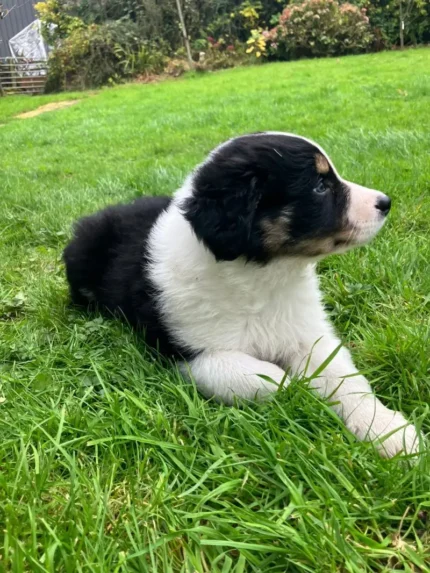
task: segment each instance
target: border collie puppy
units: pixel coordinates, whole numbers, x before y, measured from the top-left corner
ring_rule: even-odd
[[[203,395],[231,405],[238,399],[260,399],[272,394],[288,372],[296,375],[317,373],[310,386],[323,397],[329,397],[336,412],[359,440],[374,440],[381,455],[392,456],[399,452],[414,453],[418,445],[417,434],[401,413],[388,409],[374,396],[367,380],[357,373],[349,352],[340,343],[324,312],[315,268],[317,259],[368,243],[381,228],[390,209],[390,198],[384,194],[342,179],[327,155],[317,144],[299,136],[276,132],[264,132],[238,137],[218,146],[188,178],[172,199],[167,197],[142,198],[131,204],[110,207],[77,223],[74,237],[64,254],[72,300],[79,304],[95,304],[112,312],[119,311],[132,325],[145,331],[146,341],[166,355],[178,357],[185,373],[191,376]],[[332,360],[320,368],[333,353]]]

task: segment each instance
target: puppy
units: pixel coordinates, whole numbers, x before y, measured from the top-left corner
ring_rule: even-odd
[[[388,409],[374,396],[367,380],[357,372],[348,350],[342,347],[325,314],[315,268],[316,261],[332,253],[341,253],[370,241],[383,226],[391,204],[389,196],[342,179],[326,153],[315,143],[299,136],[275,132],[264,132],[235,138],[219,146],[188,178],[172,199],[167,197],[142,198],[131,204],[110,207],[77,223],[74,238],[65,250],[64,256],[73,302],[80,304],[95,304],[112,312],[118,311],[134,326],[145,331],[146,341],[162,353],[179,359],[184,372],[190,375],[203,395],[231,405],[237,399],[261,399],[273,393],[288,373],[311,376],[311,387],[323,397],[330,398],[333,408],[359,440],[373,440],[382,455],[392,456],[401,451],[414,453],[418,442],[415,430],[400,413]]]

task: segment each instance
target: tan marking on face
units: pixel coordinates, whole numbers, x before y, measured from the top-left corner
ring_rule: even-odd
[[[306,239],[301,241],[295,246],[290,251],[292,255],[306,256],[311,257],[315,257],[329,254],[333,252],[334,248],[334,241],[332,237],[317,237]]]
[[[289,237],[289,232],[290,216],[288,212],[286,212],[274,219],[264,219],[261,224],[263,231],[263,242],[268,251],[273,254],[278,253],[281,251]]]
[[[355,229],[351,225],[347,224],[339,231],[334,234],[333,238],[335,243],[341,242],[344,243],[349,243],[354,241],[354,238],[356,233]]]
[[[329,172],[330,168],[328,161],[322,154],[318,153],[315,157],[315,161],[316,169],[319,174],[326,174]]]

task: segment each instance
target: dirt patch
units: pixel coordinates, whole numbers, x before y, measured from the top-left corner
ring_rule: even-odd
[[[147,75],[141,75],[136,77],[134,81],[136,83],[142,83],[146,84],[149,83],[157,83],[163,81],[168,76],[164,75],[153,75],[149,74]]]
[[[77,104],[80,100],[68,100],[64,101],[56,102],[51,103],[41,106],[34,110],[28,112],[22,113],[16,116],[17,118],[24,119],[35,117],[43,113],[53,111],[67,107]]]

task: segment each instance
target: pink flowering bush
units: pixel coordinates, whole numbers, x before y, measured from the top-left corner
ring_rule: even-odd
[[[279,19],[279,25],[267,32],[266,39],[269,51],[279,59],[293,59],[303,57],[317,57],[359,53],[365,51],[370,47],[373,37],[365,9],[361,9],[349,3],[340,4],[335,0],[306,0],[300,4],[290,4],[283,11]]]

